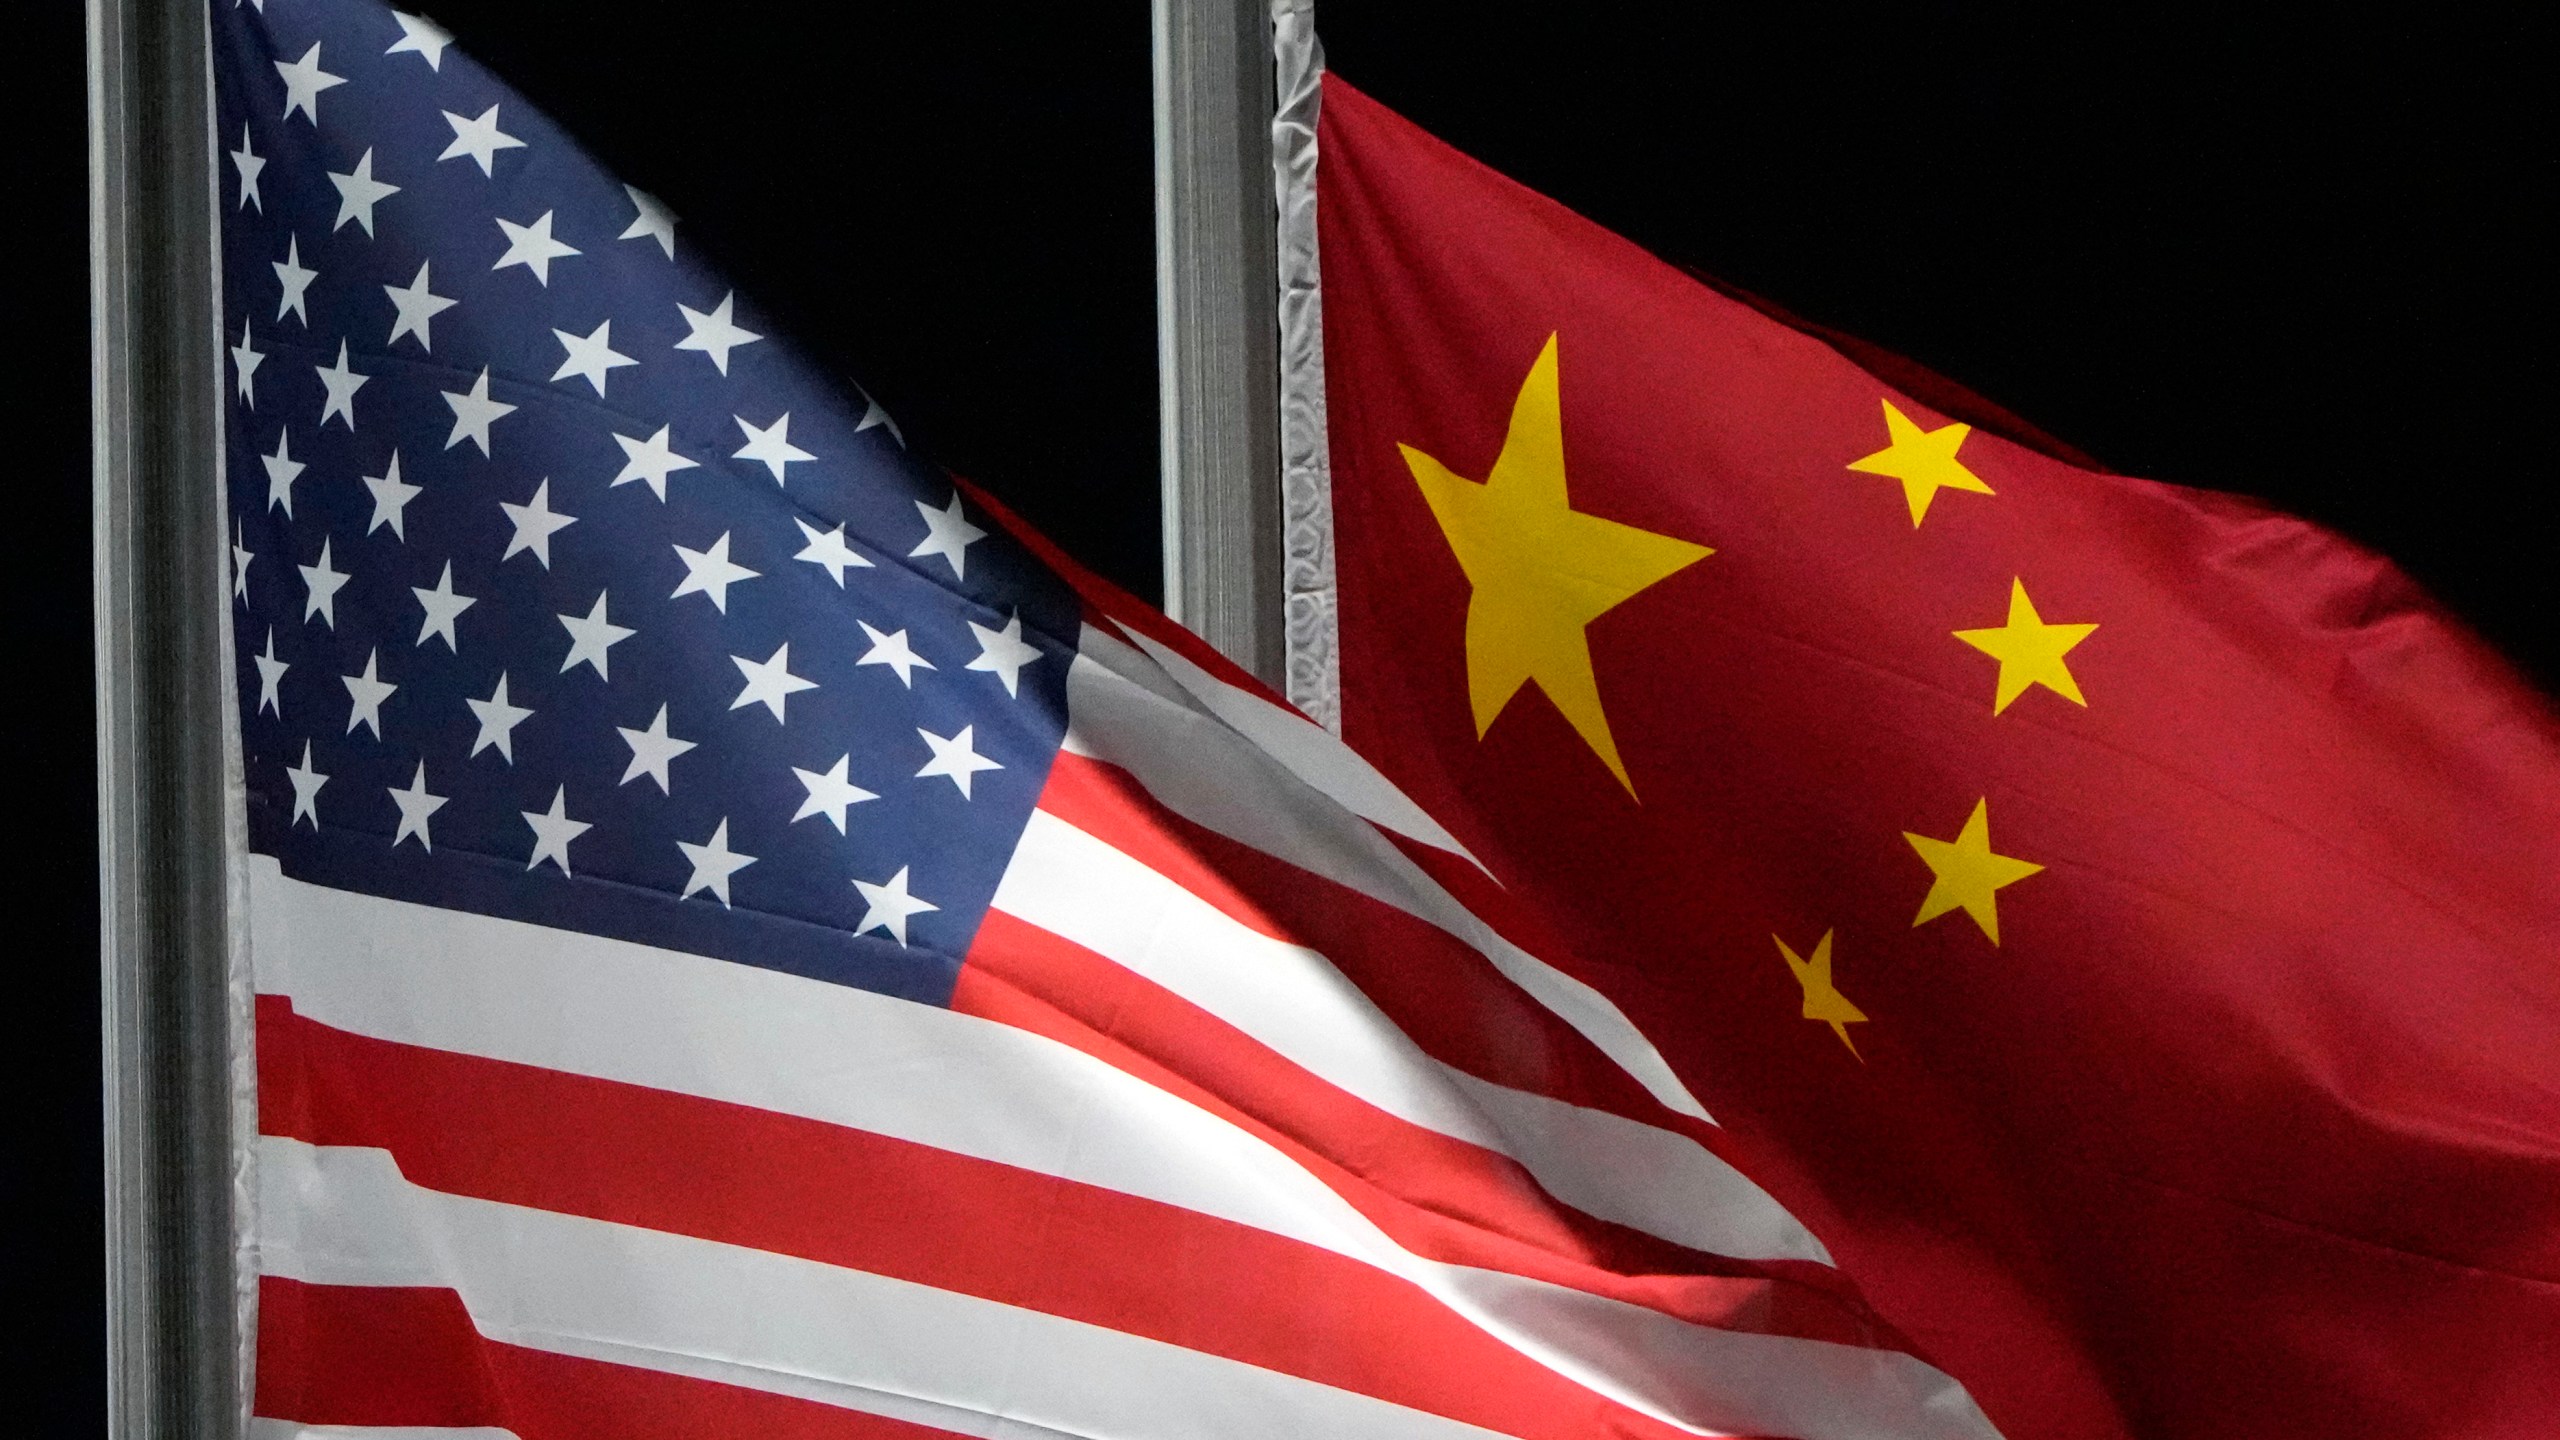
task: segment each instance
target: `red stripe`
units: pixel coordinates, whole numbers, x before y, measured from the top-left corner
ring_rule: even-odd
[[[298,1015],[283,996],[258,997],[261,1128],[312,1143],[386,1148],[410,1181],[428,1188],[789,1254],[1012,1304],[1208,1352],[1524,1436],[1668,1436],[1672,1433],[1555,1375],[1481,1333],[1409,1284],[1333,1253],[1188,1210],[845,1127],[686,1095],[352,1035]]]
[[[476,1331],[458,1295],[450,1289],[316,1285],[272,1276],[260,1280],[255,1415],[309,1425],[505,1427],[526,1440],[850,1440],[924,1440],[949,1431],[718,1382],[522,1347],[488,1339]]]
[[[1679,1133],[1751,1173],[1722,1129],[1670,1112],[1578,1032],[1495,970],[1480,953],[1428,922],[1206,829],[1162,807],[1126,770],[1089,758],[1061,753],[1053,767],[1039,807],[1154,869],[1244,925],[1324,954],[1430,1056],[1485,1080],[1609,1112]],[[1497,888],[1462,862],[1451,862],[1491,891]]]
[[[1725,1129],[1667,1110],[1584,1036],[1491,967],[1489,960],[1433,924],[1206,829],[1166,809],[1124,768],[1061,753],[1038,806],[1144,864],[1253,929],[1322,953],[1430,1057],[1480,1078],[1673,1131],[1751,1177],[1770,1167]],[[1538,956],[1563,956],[1565,943],[1473,865],[1422,846],[1399,846],[1437,875],[1477,916],[1494,917],[1504,934],[1527,939]],[[1856,1285],[1828,1266],[1780,1266],[1778,1270],[1846,1297],[1856,1297]]]
[[[1643,1235],[1561,1210],[1526,1171],[1506,1156],[1412,1125],[1313,1076],[1238,1029],[1100,955],[998,910],[984,920],[950,1002],[955,1010],[1050,1035],[1251,1129],[1311,1164],[1363,1209],[1422,1242],[1414,1248],[1429,1252],[1437,1218],[1457,1237],[1481,1230],[1583,1264],[1638,1271],[1692,1263],[1696,1256]],[[1488,1256],[1473,1254],[1461,1263],[1488,1263]]]
[[[1758,1263],[1706,1255],[1562,1207],[1510,1159],[1407,1123],[1322,1082],[1214,1016],[1074,943],[1001,911],[984,920],[949,1002],[956,1010],[1050,1036],[1221,1116],[1273,1144],[1333,1189],[1406,1249],[1435,1260],[1506,1271],[1614,1298],[1706,1325],[1857,1345],[1901,1347],[1901,1342],[1853,1300],[1835,1294],[1829,1268],[1805,1263]]]

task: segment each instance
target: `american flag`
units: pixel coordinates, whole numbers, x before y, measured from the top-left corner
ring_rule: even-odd
[[[906,445],[882,410],[817,370],[693,250],[668,207],[613,178],[424,19],[356,0],[214,5],[230,548],[258,1121],[250,1151],[256,1435],[623,1436],[1987,1436],[1962,1390],[1873,1318],[1817,1239],[1742,1171],[1704,1108],[1571,954],[1569,917],[1519,915],[1455,839],[1336,740],[1153,615],[1073,569]]]

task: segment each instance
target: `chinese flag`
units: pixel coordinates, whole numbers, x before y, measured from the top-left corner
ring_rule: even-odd
[[[2250,502],[2108,473],[1939,379],[1710,287],[1454,152],[1336,79],[1322,93],[1317,195],[1344,734],[1446,823],[1491,872],[1434,864],[1620,1003],[1655,1038],[1764,1183],[1829,1242],[1848,1277],[2011,1436],[2560,1436],[2560,725],[2551,706],[2379,557]]]

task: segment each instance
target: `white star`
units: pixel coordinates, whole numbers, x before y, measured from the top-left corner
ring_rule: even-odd
[[[670,736],[667,729],[668,707],[662,703],[649,728],[645,730],[617,727],[618,732],[631,748],[632,757],[619,783],[627,784],[645,773],[657,783],[663,794],[671,794],[669,767],[673,759],[696,747],[697,743]]]
[[[307,739],[300,767],[286,768],[294,793],[293,811],[288,824],[308,819],[317,831],[316,796],[329,777],[313,768],[311,744]]]
[[[272,711],[281,719],[279,683],[290,665],[277,657],[274,649],[273,630],[271,625],[267,633],[264,652],[260,655],[252,657],[259,675],[260,693],[257,707],[259,711]]]
[[[899,426],[883,407],[857,383],[855,389],[865,402],[866,411],[854,429],[857,434],[875,427],[885,427],[900,446],[904,448],[903,434]]]
[[[452,588],[452,563],[447,560],[436,588],[410,587],[424,612],[416,644],[422,647],[431,636],[443,639],[450,652],[458,653],[458,641],[455,628],[459,615],[477,602],[477,598],[456,594]]]
[[[238,172],[240,195],[240,208],[244,210],[254,202],[263,214],[263,201],[259,189],[259,176],[267,161],[254,153],[249,126],[244,122],[242,146],[228,155]]]
[[[578,617],[562,614],[557,617],[570,634],[572,642],[559,673],[565,673],[580,663],[588,664],[601,680],[609,681],[609,648],[637,632],[632,629],[612,624],[607,617],[608,592],[600,591],[598,600],[586,617]]]
[[[308,327],[309,323],[306,306],[306,293],[317,272],[301,265],[298,255],[298,236],[289,236],[288,256],[282,262],[270,262],[283,288],[276,317],[279,321],[290,311]]]
[[[793,817],[794,822],[815,815],[822,815],[829,819],[842,834],[847,829],[847,806],[878,798],[875,794],[848,782],[849,754],[841,757],[828,771],[821,773],[793,768],[793,772],[807,791],[807,798]]]
[[[675,216],[655,197],[626,183],[624,187],[637,212],[633,222],[617,237],[621,239],[646,238],[656,239],[668,259],[673,259]]]
[[[826,569],[837,584],[843,587],[845,568],[871,568],[874,563],[847,547],[841,524],[834,531],[822,532],[805,521],[793,517],[809,543],[793,557],[816,564]]]
[[[420,487],[405,483],[401,478],[399,454],[394,449],[385,476],[361,476],[374,501],[374,508],[366,531],[367,535],[387,524],[394,530],[395,536],[405,543],[404,518],[405,505],[422,491]]]
[[[474,161],[486,176],[493,176],[494,157],[499,150],[526,147],[523,140],[500,131],[497,124],[498,104],[493,103],[477,118],[468,118],[450,111],[442,112],[455,137],[438,156],[439,161],[467,157]]]
[[[235,597],[245,603],[247,599],[249,567],[256,557],[245,545],[245,534],[240,522],[235,519],[235,537],[231,547],[233,562],[233,574]]]
[[[730,534],[725,532],[705,551],[695,551],[679,545],[672,546],[686,567],[687,574],[671,594],[670,599],[693,593],[703,593],[711,599],[716,609],[725,614],[726,589],[733,583],[758,576],[759,572],[731,562],[729,558]]]
[[[454,415],[454,423],[444,449],[453,449],[468,437],[482,450],[485,457],[490,455],[490,428],[495,420],[513,412],[517,406],[490,399],[488,395],[489,369],[485,365],[469,392],[440,392]]]
[[[680,841],[676,842],[694,868],[680,899],[704,890],[710,890],[726,908],[730,903],[729,879],[735,872],[755,862],[755,857],[737,853],[728,849],[727,822],[725,816],[708,841],[700,845]]]
[[[548,812],[519,812],[535,833],[534,846],[526,867],[529,872],[547,859],[553,861],[564,876],[571,874],[568,853],[569,844],[591,828],[592,824],[571,819],[565,812],[565,784],[555,789],[555,796]]]
[[[301,110],[316,127],[316,105],[319,94],[344,82],[343,77],[329,74],[321,69],[319,60],[321,45],[316,41],[299,60],[292,62],[274,62],[275,68],[284,81],[287,91],[283,118],[288,119],[297,108]]]
[[[486,699],[465,698],[466,704],[478,721],[479,728],[469,755],[474,756],[493,746],[508,763],[512,764],[511,736],[513,729],[534,713],[532,709],[515,705],[510,702],[508,676],[502,671],[491,696]]]
[[[919,914],[935,912],[939,907],[912,896],[908,890],[909,867],[901,867],[886,884],[874,884],[856,879],[852,882],[866,903],[866,913],[854,932],[858,935],[876,928],[888,932],[902,947],[908,944],[908,920]]]
[[[307,585],[305,622],[316,613],[334,631],[334,594],[347,583],[348,575],[332,568],[330,541],[326,536],[316,565],[297,566]]]
[[[955,491],[948,506],[938,510],[921,501],[913,502],[928,526],[928,536],[908,553],[911,559],[939,555],[950,564],[956,578],[965,578],[965,554],[967,546],[985,537],[986,531],[966,520],[960,495]]]
[[[788,695],[817,688],[817,683],[787,672],[789,646],[785,642],[767,660],[759,662],[733,655],[732,660],[747,682],[729,708],[734,710],[761,702],[779,722],[786,723],[785,704]]]
[[[318,424],[323,427],[332,416],[342,418],[348,429],[353,430],[352,403],[355,393],[371,378],[352,371],[348,364],[348,346],[343,338],[335,366],[314,366],[325,391],[323,412]]]
[[[229,350],[234,361],[237,378],[238,396],[248,408],[254,409],[253,375],[265,357],[251,346],[249,322],[245,316],[240,343]]]
[[[292,459],[288,451],[286,431],[279,429],[278,449],[274,454],[260,457],[269,481],[268,496],[270,510],[281,507],[290,521],[293,515],[291,486],[306,467],[303,463]]]
[[[586,378],[600,398],[605,395],[607,375],[610,369],[634,365],[637,361],[612,349],[610,343],[610,319],[600,323],[592,334],[582,338],[564,330],[553,329],[553,333],[564,348],[565,358],[551,378],[554,382],[573,377]]]
[[[906,629],[884,634],[864,621],[856,621],[873,643],[863,656],[857,661],[857,665],[884,665],[892,668],[905,687],[912,689],[912,673],[917,668],[932,670],[937,668],[912,649]]]
[[[424,783],[424,762],[421,758],[409,789],[385,787],[399,809],[400,815],[393,842],[394,847],[413,835],[425,850],[432,851],[429,818],[447,802],[447,798],[430,794]]]
[[[769,426],[761,429],[737,416],[732,417],[749,440],[733,457],[764,463],[779,484],[786,484],[785,467],[788,463],[812,461],[815,456],[791,444],[787,439],[790,416],[786,410]]]
[[[414,335],[423,349],[431,349],[431,322],[434,316],[456,304],[454,299],[433,294],[429,288],[430,262],[423,261],[410,287],[382,286],[397,311],[385,348],[405,335]]]
[[[502,561],[518,553],[531,551],[545,569],[549,568],[549,541],[553,534],[576,521],[574,516],[552,511],[548,503],[548,481],[547,476],[539,485],[528,503],[521,505],[501,501],[501,507],[514,527],[514,534],[507,549],[501,557]]]
[[[379,679],[377,671],[378,648],[369,652],[367,664],[362,674],[343,676],[342,681],[350,694],[350,714],[346,730],[350,735],[360,724],[371,730],[377,740],[382,738],[380,707],[398,688],[396,684]]]
[[[522,265],[536,275],[538,281],[547,287],[548,266],[553,259],[581,254],[579,250],[553,238],[551,231],[554,211],[547,210],[529,225],[518,225],[499,217],[496,222],[508,238],[508,249],[492,267],[493,271],[513,265]]]
[[[759,334],[743,329],[731,321],[735,292],[730,292],[711,313],[698,312],[680,304],[678,308],[689,329],[688,336],[674,345],[676,349],[701,351],[708,354],[719,371],[725,376],[731,349],[762,339]]]
[[[1022,667],[1040,658],[1042,652],[1021,638],[1022,625],[1017,611],[1001,631],[988,629],[970,621],[969,627],[980,644],[981,654],[967,665],[968,670],[995,674],[1001,681],[1009,696],[1018,696],[1018,680]]]
[[[375,180],[372,173],[372,148],[367,148],[352,171],[347,173],[327,172],[340,195],[340,206],[332,231],[340,229],[351,220],[357,221],[370,239],[374,234],[373,207],[388,196],[398,193],[402,187]]]
[[[951,780],[965,798],[971,798],[973,773],[1000,769],[1004,766],[978,754],[973,747],[973,726],[963,726],[956,735],[947,738],[919,728],[918,732],[932,750],[932,758],[917,773],[916,778],[943,777]]]
[[[441,54],[454,38],[430,19],[394,10],[393,15],[403,30],[403,36],[385,51],[386,55],[408,52],[419,54],[433,70],[440,71]]]
[[[644,441],[618,434],[614,437],[625,453],[627,463],[610,484],[617,486],[636,480],[645,480],[659,500],[664,501],[667,478],[676,470],[698,468],[698,463],[673,452],[669,439],[672,426],[662,425],[655,434]]]

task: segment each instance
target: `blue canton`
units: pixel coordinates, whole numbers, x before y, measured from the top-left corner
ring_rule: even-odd
[[[225,418],[237,666],[251,847],[314,883],[610,935],[941,1003],[1044,784],[1065,726],[1064,683],[1080,609],[1067,587],[919,458],[877,406],[824,377],[692,250],[666,207],[612,177],[424,20],[359,0],[217,1],[214,14],[225,334],[232,379]]]

